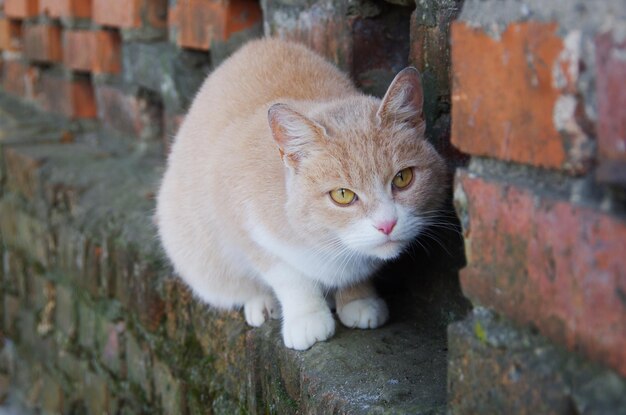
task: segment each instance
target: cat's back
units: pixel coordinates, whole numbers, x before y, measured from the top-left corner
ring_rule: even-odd
[[[303,46],[294,42],[270,38],[251,41],[218,67],[207,79],[196,97],[188,114],[189,121],[186,125],[201,124],[205,132],[209,128],[214,134],[238,119],[246,118],[263,106],[270,102],[282,99],[310,101],[330,100],[356,94],[356,90],[349,78],[334,66],[315,53]]]

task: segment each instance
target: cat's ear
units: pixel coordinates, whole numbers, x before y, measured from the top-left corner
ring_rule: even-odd
[[[325,134],[324,127],[306,117],[292,109],[286,104],[278,103],[271,106],[268,111],[268,119],[273,138],[278,144],[283,161],[292,167],[296,167],[299,162],[310,154],[315,148],[315,142]]]
[[[383,99],[377,114],[378,121],[383,124],[398,123],[407,123],[410,127],[422,130],[425,126],[423,115],[423,91],[419,71],[413,67],[407,67],[398,73],[392,82]]]

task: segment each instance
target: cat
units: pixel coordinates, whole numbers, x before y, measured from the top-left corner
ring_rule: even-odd
[[[419,72],[409,67],[398,73],[382,100],[359,92],[347,76],[317,54],[300,44],[276,39],[260,39],[246,44],[211,73],[197,94],[174,141],[158,195],[156,213],[159,237],[177,273],[203,301],[215,307],[225,309],[242,307],[247,324],[260,327],[267,319],[282,316],[282,337],[286,347],[302,351],[333,336],[336,322],[324,296],[334,292],[337,316],[345,326],[355,328],[377,328],[389,318],[388,307],[375,290],[370,278],[387,261],[398,257],[427,224],[429,214],[440,206],[444,197],[446,169],[443,160],[424,138],[423,96]]]

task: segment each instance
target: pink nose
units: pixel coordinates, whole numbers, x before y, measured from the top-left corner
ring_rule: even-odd
[[[389,235],[393,230],[397,222],[396,218],[394,220],[383,222],[377,225],[376,228],[381,232],[387,235]]]

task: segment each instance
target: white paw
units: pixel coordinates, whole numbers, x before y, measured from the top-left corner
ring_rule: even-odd
[[[278,305],[272,296],[259,296],[251,299],[244,304],[244,314],[246,321],[250,326],[257,327],[261,326],[268,318],[278,318],[280,314]]]
[[[389,312],[386,304],[384,300],[380,298],[370,298],[361,299],[355,300],[338,309],[337,313],[341,322],[346,326],[352,328],[360,328],[364,329],[371,328],[376,328],[382,325],[388,320]]]
[[[333,335],[335,330],[335,322],[329,310],[322,310],[311,313],[302,315],[293,319],[284,321],[282,330],[284,343],[286,347],[298,350],[305,350],[309,348],[318,341],[325,341]]]

